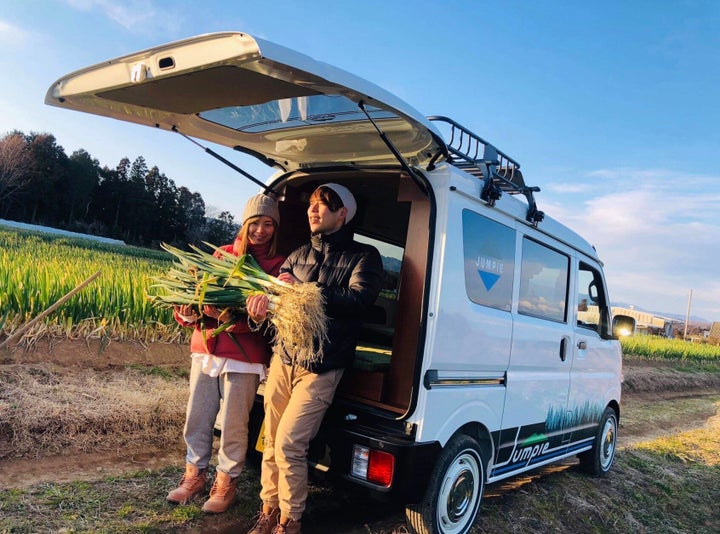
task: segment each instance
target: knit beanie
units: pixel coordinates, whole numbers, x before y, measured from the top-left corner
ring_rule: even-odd
[[[265,194],[260,193],[250,198],[247,202],[243,214],[241,224],[244,225],[247,220],[253,217],[260,216],[267,216],[274,220],[277,225],[279,225],[279,210],[277,202]]]
[[[356,201],[350,190],[340,184],[332,183],[326,183],[321,185],[334,191],[340,198],[344,206],[347,210],[347,215],[345,220],[345,224],[349,223],[356,213],[357,209]]]

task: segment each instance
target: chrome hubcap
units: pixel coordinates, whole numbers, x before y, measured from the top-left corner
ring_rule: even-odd
[[[609,469],[614,457],[614,453],[616,445],[616,432],[615,419],[612,417],[606,421],[603,429],[602,442],[601,457],[600,459],[603,470]]]

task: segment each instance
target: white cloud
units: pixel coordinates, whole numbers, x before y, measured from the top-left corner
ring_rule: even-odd
[[[160,33],[165,35],[173,33],[180,24],[182,17],[173,9],[164,9],[159,14],[152,0],[128,0],[124,1],[106,0],[64,0],[70,7],[80,11],[91,12],[98,9],[108,18],[133,33],[140,34]]]
[[[612,298],[657,311],[683,314],[690,288],[694,290],[695,313],[720,320],[720,283],[716,263],[720,257],[720,223],[716,215],[720,197],[715,186],[720,177],[685,174],[659,170],[606,169],[589,174],[587,180],[593,184],[592,188],[563,188],[561,184],[554,184],[552,204],[539,199],[540,207],[593,243],[605,264]]]
[[[4,21],[0,20],[0,44],[5,48],[9,47],[12,48],[18,48],[26,45],[28,41],[32,40],[32,32],[27,31],[22,28],[15,26]]]
[[[147,20],[151,20],[156,16],[151,2],[139,0],[127,2],[117,2],[110,0],[66,0],[69,6],[82,11],[91,11],[98,9],[103,12],[105,16],[129,30],[132,30],[143,26]]]
[[[592,185],[587,183],[562,183],[557,182],[543,185],[541,189],[543,193],[559,194],[584,193],[592,191]]]

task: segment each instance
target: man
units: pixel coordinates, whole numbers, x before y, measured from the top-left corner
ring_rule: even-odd
[[[328,322],[327,338],[322,347],[322,358],[316,361],[302,360],[289,352],[279,352],[273,357],[264,393],[265,421],[265,443],[262,464],[260,496],[263,504],[257,522],[249,534],[298,534],[308,492],[307,453],[310,442],[317,432],[345,368],[351,364],[355,351],[363,313],[376,299],[381,288],[383,269],[380,254],[374,247],[353,241],[353,233],[346,225],[356,213],[356,200],[345,186],[329,183],[317,188],[311,196],[307,213],[311,232],[311,242],[293,251],[281,267],[279,279],[288,283],[314,282],[321,286],[326,305],[325,310]],[[267,297],[255,296],[247,300],[248,315],[256,322],[264,321],[267,311]]]

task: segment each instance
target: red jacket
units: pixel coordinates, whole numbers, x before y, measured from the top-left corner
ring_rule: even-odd
[[[202,330],[201,321],[190,323],[185,321],[175,312],[175,318],[181,326],[194,327],[190,347],[192,353],[208,353],[216,356],[254,363],[269,364],[271,353],[271,345],[261,332],[251,332],[247,322],[247,316],[243,315],[236,323],[215,337],[210,336],[218,324],[216,319],[206,316],[203,319],[205,331]],[[277,255],[269,259],[267,255],[270,246],[249,246],[248,251],[267,273],[277,277],[279,269],[285,259],[283,256]],[[233,244],[219,247],[228,252],[233,253]]]

